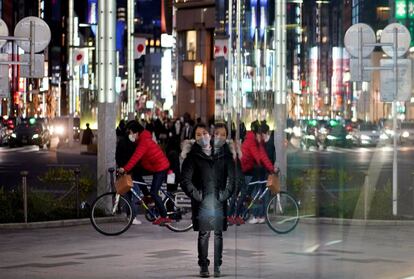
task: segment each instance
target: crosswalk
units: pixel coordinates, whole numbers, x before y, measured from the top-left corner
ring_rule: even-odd
[[[335,153],[342,154],[357,153],[359,154],[364,153],[387,152],[393,152],[393,147],[391,146],[383,146],[379,147],[359,147],[351,148],[333,147],[329,147],[328,146],[326,150],[319,150],[315,147],[311,147],[307,150],[302,150],[298,148],[290,148],[287,153],[295,153],[299,152],[307,154],[312,153],[319,153],[324,154]],[[405,152],[414,151],[414,146],[398,146],[397,148],[399,152]]]
[[[38,153],[46,153],[50,152],[46,149],[41,149],[37,146],[32,145],[28,146],[24,146],[20,147],[12,148],[6,146],[0,147],[0,154],[4,154],[29,153],[37,152]]]

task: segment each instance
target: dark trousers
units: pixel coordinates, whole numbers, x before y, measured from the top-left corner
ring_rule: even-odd
[[[245,200],[248,195],[251,195],[253,188],[252,186],[249,186],[249,184],[252,180],[253,177],[251,176],[246,175],[245,178],[245,184],[242,188],[240,194],[239,200],[237,201],[236,210],[236,216],[241,216],[245,208],[243,206]]]
[[[210,234],[210,231],[199,231],[198,240],[198,258],[199,258],[198,262],[199,266],[208,266],[210,262],[208,258],[208,250]],[[221,266],[222,262],[223,242],[223,238],[222,231],[215,231],[214,234],[214,265],[217,266]]]
[[[167,212],[162,200],[158,193],[159,193],[161,187],[163,182],[166,181],[167,170],[162,171],[151,174],[153,175],[152,183],[150,191],[150,194],[153,199],[161,217],[167,217]],[[135,174],[134,179],[141,182],[145,182],[141,175]]]

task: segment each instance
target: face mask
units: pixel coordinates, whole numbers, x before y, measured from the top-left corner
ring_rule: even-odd
[[[270,137],[271,136],[267,134],[265,135],[264,136],[264,141],[267,142],[269,141]]]
[[[137,141],[136,140],[135,134],[129,134],[129,136],[128,136],[130,141],[133,142]]]
[[[209,145],[211,138],[209,134],[206,135],[201,138],[197,140],[197,142],[201,147],[205,147]]]
[[[226,140],[221,138],[215,138],[214,141],[214,146],[215,148],[219,148],[223,146],[225,144]]]

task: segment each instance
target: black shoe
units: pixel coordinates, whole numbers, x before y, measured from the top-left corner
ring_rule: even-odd
[[[208,278],[210,276],[208,268],[208,266],[201,266],[200,269],[200,277],[203,278]]]
[[[221,273],[220,266],[215,266],[214,269],[214,277],[221,277]]]

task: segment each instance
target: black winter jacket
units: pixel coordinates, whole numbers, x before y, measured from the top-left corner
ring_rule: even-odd
[[[184,192],[191,198],[192,206],[193,229],[196,231],[222,231],[227,229],[227,220],[226,216],[227,208],[227,199],[232,195],[235,185],[235,162],[227,144],[226,144],[210,156],[206,155],[198,144],[194,143],[190,151],[183,162],[181,177],[181,186]]]

